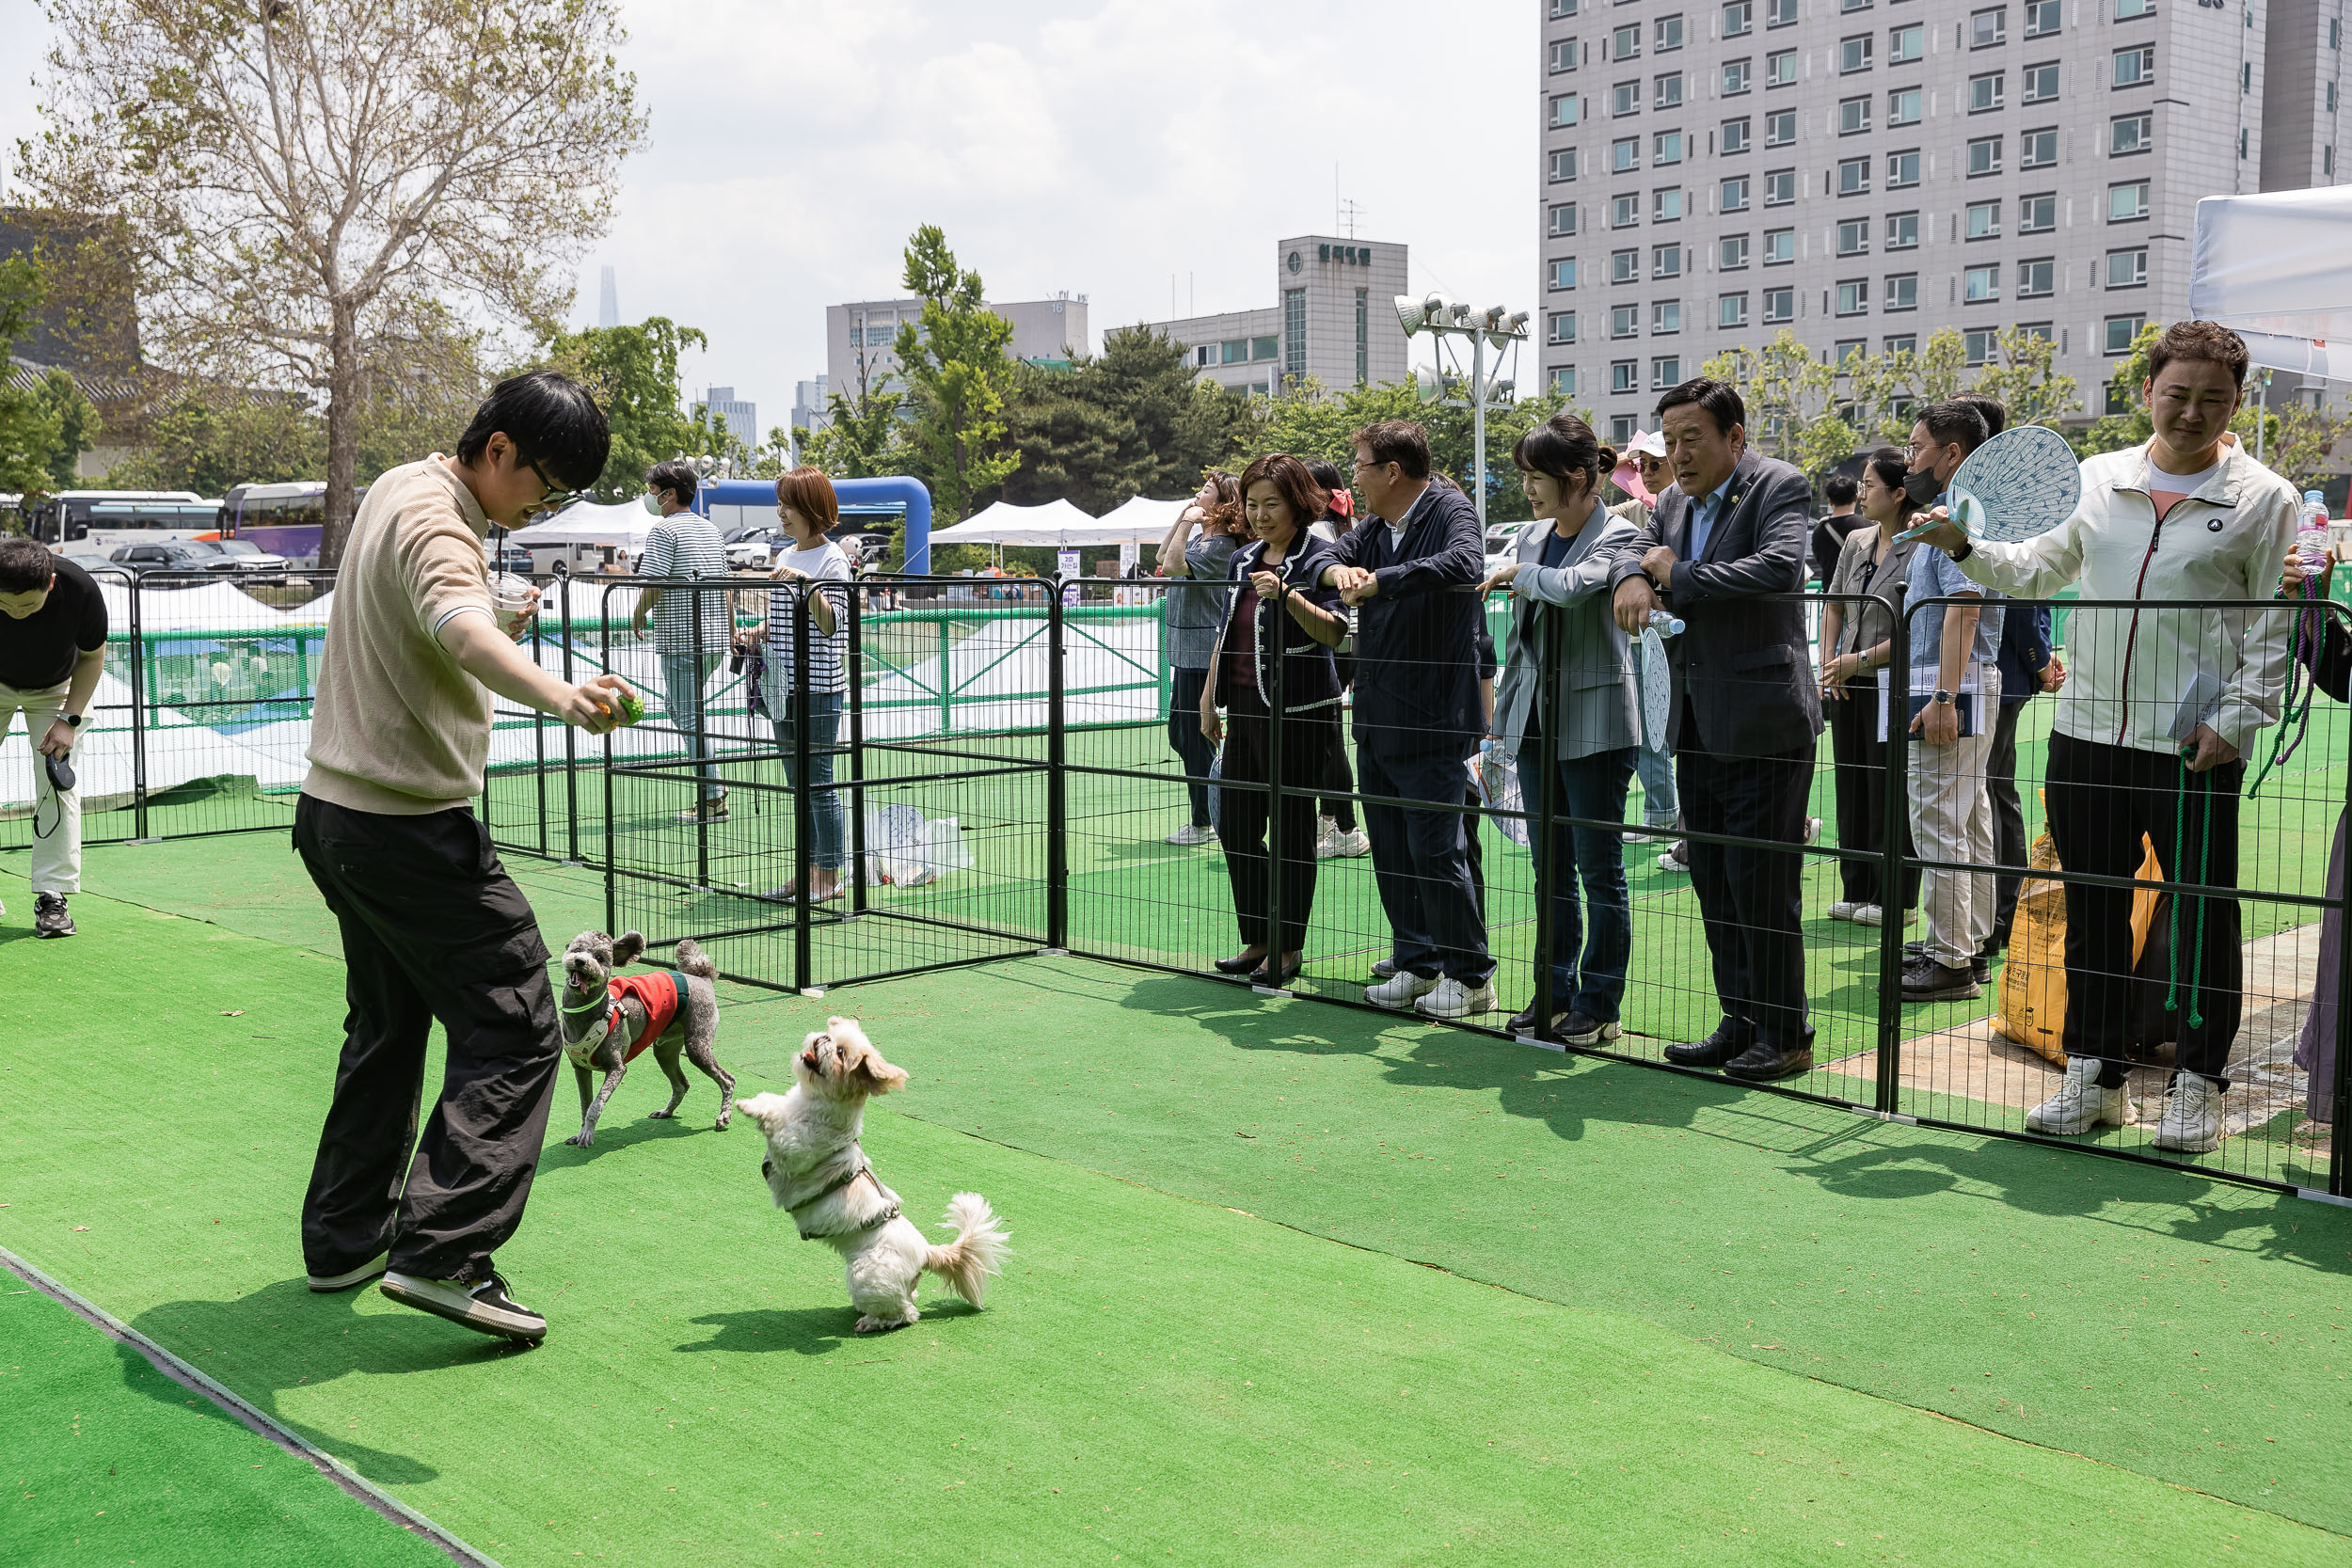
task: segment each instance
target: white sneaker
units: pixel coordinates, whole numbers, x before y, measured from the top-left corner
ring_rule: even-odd
[[[1332,818],[1326,816],[1320,819],[1319,834],[1315,847],[1314,855],[1319,860],[1332,858],[1337,852],[1334,847],[1338,832],[1336,823]]]
[[[345,1273],[329,1275],[310,1275],[306,1277],[309,1289],[315,1292],[326,1293],[342,1291],[378,1277],[388,1271],[389,1254],[379,1254],[373,1259]]]
[[[1652,841],[1652,835],[1646,832],[1626,832],[1620,835],[1623,843],[1629,845],[1646,844]]]
[[[1883,913],[1882,906],[1875,904],[1859,904],[1854,907],[1854,911],[1850,918],[1857,925],[1872,927],[1881,927],[1883,923]]]
[[[1674,850],[1670,850],[1658,855],[1658,865],[1662,870],[1689,873],[1690,867],[1688,860]],[[1678,842],[1677,848],[1681,849],[1685,846]]]
[[[1339,858],[1360,858],[1369,854],[1371,847],[1368,836],[1362,830],[1339,832],[1334,838],[1334,855]]]
[[[1856,920],[1858,911],[1865,906],[1852,901],[1840,900],[1833,903],[1828,909],[1827,913],[1828,918],[1835,921],[1851,922]]]
[[[1370,973],[1375,980],[1386,980],[1394,976],[1398,972],[1397,966],[1392,958],[1384,958],[1375,962],[1371,967]]]
[[[1190,847],[1215,842],[1217,836],[1215,828],[1188,825],[1166,836],[1164,842],[1174,846]]]
[[[2064,1079],[2056,1093],[2027,1113],[2026,1123],[2027,1131],[2060,1135],[2077,1135],[2103,1124],[2124,1125],[2131,1119],[2126,1087],[2103,1088],[2096,1082],[2103,1063],[2095,1057],[2069,1057]]]
[[[1817,843],[1820,838],[1823,827],[1823,820],[1816,816],[1808,816],[1805,820],[1803,837],[1803,842],[1809,846]]]
[[[1366,989],[1366,1000],[1375,1006],[1400,1010],[1414,1005],[1416,1000],[1435,990],[1442,983],[1438,977],[1424,978],[1408,971],[1396,971],[1384,980]]]
[[[1432,989],[1414,1003],[1415,1010],[1423,1016],[1444,1019],[1465,1018],[1496,1010],[1498,1002],[1496,990],[1489,981],[1473,988],[1452,976],[1439,977]]]
[[[2222,1091],[2204,1076],[2185,1070],[2178,1075],[2152,1143],[2154,1148],[2184,1152],[2205,1152],[2216,1148],[2221,1140],[2220,1104]]]

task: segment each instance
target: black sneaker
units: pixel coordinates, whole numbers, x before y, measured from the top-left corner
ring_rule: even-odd
[[[1565,1044],[1581,1047],[1592,1047],[1615,1039],[1622,1033],[1620,1024],[1613,1021],[1598,1021],[1579,1011],[1572,1011],[1559,1027],[1560,1037]]]
[[[1980,994],[1980,984],[1968,966],[1947,966],[1924,954],[1905,962],[1901,978],[1901,995],[1904,1002],[1921,1002],[1973,999]]]
[[[533,1344],[543,1339],[548,1329],[544,1316],[512,1300],[502,1277],[494,1273],[481,1283],[427,1279],[395,1271],[387,1272],[379,1288],[384,1295],[395,1302],[440,1316],[480,1333]]]
[[[1506,1029],[1515,1036],[1529,1035],[1541,1035],[1549,1033],[1540,1026],[1538,1016],[1538,1004],[1533,1001],[1507,1022]],[[1551,1023],[1555,1031],[1569,1016],[1565,1010],[1553,1012]]]
[[[76,934],[76,928],[68,910],[66,896],[44,893],[35,895],[35,934],[40,938],[62,938]]]

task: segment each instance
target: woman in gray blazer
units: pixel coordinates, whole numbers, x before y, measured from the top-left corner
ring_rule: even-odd
[[[1609,577],[1616,554],[1638,531],[1602,507],[1599,484],[1618,460],[1583,420],[1563,411],[1523,436],[1513,454],[1536,523],[1520,531],[1515,562],[1499,569],[1485,586],[1512,592],[1512,618],[1492,726],[1497,752],[1516,757],[1529,810],[1539,800],[1545,758],[1558,767],[1557,806],[1560,816],[1621,825],[1642,731],[1634,653],[1613,613]],[[1534,999],[1510,1022],[1514,1031],[1553,1035],[1572,1045],[1594,1045],[1616,1037],[1631,944],[1629,900],[1617,826],[1563,828],[1535,820],[1530,830],[1537,854],[1549,846],[1552,886],[1551,952],[1534,960],[1551,964],[1551,1018],[1540,1019]],[[1588,929],[1577,898],[1580,881],[1590,918]],[[1572,852],[1573,875],[1564,863],[1563,848]]]

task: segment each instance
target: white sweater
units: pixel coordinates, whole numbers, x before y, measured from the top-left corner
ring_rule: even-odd
[[[2147,445],[2091,457],[2083,464],[2084,495],[2079,508],[2058,529],[2020,544],[1979,543],[1959,565],[1972,581],[2023,598],[2044,598],[2078,579],[2084,599],[2161,601],[2163,608],[2074,610],[2067,621],[2064,652],[2069,677],[2057,701],[2056,731],[2087,741],[2170,753],[2174,721],[2201,673],[2220,693],[2203,721],[2243,752],[2258,730],[2275,721],[2290,662],[2290,614],[2210,609],[2216,601],[2273,599],[2299,518],[2297,497],[2288,483],[2231,442],[2211,479],[2170,509],[2159,530],[2150,491],[2151,468]]]

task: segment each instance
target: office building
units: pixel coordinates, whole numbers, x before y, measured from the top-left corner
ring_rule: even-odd
[[[790,416],[790,426],[813,434],[825,428],[830,419],[829,392],[830,377],[822,372],[812,379],[795,382],[794,399]]]
[[[1727,347],[1757,346],[1785,328],[1825,356],[1918,345],[1940,327],[1960,330],[1972,363],[1984,361],[1999,330],[2021,325],[2055,342],[2055,371],[2075,377],[2086,418],[2104,412],[2106,381],[2143,324],[2185,316],[2195,207],[2199,198],[2334,182],[2344,0],[1537,0],[1543,8],[1539,222],[1542,308],[1537,334],[1546,380],[1593,410],[1613,440],[1653,424],[1656,396]]]
[[[735,388],[712,386],[707,388],[703,407],[707,420],[724,419],[727,431],[749,447],[758,447],[765,437],[758,426],[755,403],[735,399]]]
[[[919,323],[924,301],[917,298],[837,304],[827,308],[827,387],[851,399],[893,386],[898,363],[893,347],[900,323]],[[1087,295],[1063,293],[1042,300],[988,304],[987,309],[1009,321],[1014,330],[1007,351],[1011,357],[1040,364],[1066,366],[1073,356],[1090,352]]]
[[[1395,382],[1407,374],[1407,342],[1395,314],[1394,298],[1408,292],[1408,246],[1323,235],[1306,235],[1277,241],[1273,253],[1276,303],[1263,308],[1144,324],[1184,347],[1198,377],[1232,388],[1268,393],[1312,379],[1328,389]]]
[[[604,329],[612,329],[620,325],[615,268],[610,265],[601,267],[597,326]]]

